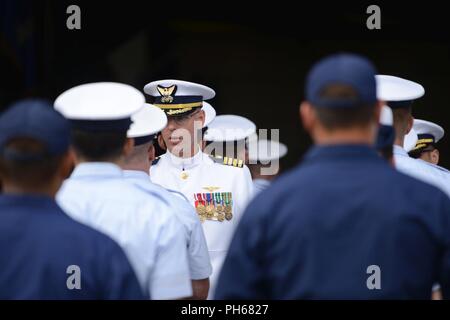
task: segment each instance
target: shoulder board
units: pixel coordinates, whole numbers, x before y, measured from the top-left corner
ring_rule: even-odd
[[[152,165],[156,165],[158,163],[161,158],[160,157],[156,157],[152,162]]]
[[[219,163],[225,165],[241,168],[243,168],[244,164],[244,161],[241,159],[233,158],[229,157],[215,156],[210,155],[210,157],[214,162]]]

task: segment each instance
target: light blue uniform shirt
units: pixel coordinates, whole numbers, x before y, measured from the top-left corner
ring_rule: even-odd
[[[253,182],[253,196],[255,196],[264,190],[268,188],[271,184],[271,183],[269,180],[265,179],[254,179]]]
[[[151,194],[156,193],[162,198],[169,202],[173,212],[184,228],[184,232],[187,244],[187,253],[191,279],[196,280],[207,279],[213,273],[205,237],[203,231],[202,226],[197,214],[194,209],[181,193],[175,191],[171,192],[158,185],[152,183],[148,174],[142,171],[128,170],[124,170],[124,177],[137,186],[147,191]]]
[[[450,173],[450,171],[446,168],[440,166],[423,160],[421,159],[416,159],[418,160],[425,163],[426,164],[432,167],[445,172],[448,173]]]
[[[192,289],[186,250],[186,242],[183,231],[183,227],[170,211],[170,205],[156,194],[149,194],[124,179],[122,170],[117,166],[111,163],[93,163],[82,163],[77,166],[69,179],[65,181],[57,196],[58,203],[67,213],[75,219],[107,234],[121,245],[127,255],[141,285],[145,292],[153,299],[174,299],[192,296]]]
[[[428,183],[437,187],[446,193],[450,198],[450,174],[447,172],[422,160],[418,159],[411,158],[403,148],[395,145],[393,151],[394,155],[395,165],[398,170],[403,173],[411,176],[424,182]]]

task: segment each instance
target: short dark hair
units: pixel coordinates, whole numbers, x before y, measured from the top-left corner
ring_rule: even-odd
[[[5,149],[15,154],[20,154],[24,158],[10,159],[0,156],[0,173],[2,178],[10,181],[20,186],[37,186],[44,185],[49,182],[53,178],[61,164],[63,155],[55,156],[48,155],[44,144],[32,138],[14,138],[6,144]]]
[[[91,132],[78,129],[74,129],[72,133],[75,152],[89,161],[107,161],[119,158],[122,154],[125,143],[127,139],[126,132],[121,131],[119,132]]]
[[[316,112],[320,122],[329,130],[350,128],[356,126],[360,127],[369,125],[373,118],[376,104],[364,104],[341,108],[335,108],[315,107]],[[339,84],[333,84],[324,88],[321,93],[321,97],[329,99],[340,99],[347,98],[354,99],[358,98],[357,92],[350,86]]]

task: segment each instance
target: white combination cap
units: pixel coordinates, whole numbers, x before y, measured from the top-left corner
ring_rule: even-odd
[[[280,159],[286,155],[288,151],[287,145],[276,141],[262,139],[257,141],[256,148],[251,148],[249,151],[249,161],[254,162],[259,161],[263,162],[277,160],[275,159]]]
[[[203,106],[202,109],[205,113],[205,121],[203,127],[206,127],[215,119],[216,115],[216,111],[209,103],[205,102],[203,102]]]
[[[73,120],[118,120],[128,118],[142,108],[145,102],[145,97],[140,91],[133,87],[122,83],[106,82],[100,82],[98,83],[90,83],[77,86],[70,89],[64,92],[58,96],[54,103],[55,109],[68,119]]]
[[[164,110],[168,116],[172,116],[183,115],[183,114],[194,110],[203,106],[203,101],[211,99],[215,96],[215,91],[207,86],[191,82],[176,80],[158,80],[160,81],[155,81],[148,84],[144,87],[144,92],[154,98],[154,105]]]
[[[127,133],[128,138],[135,138],[144,137],[156,134],[166,127],[167,123],[167,116],[161,109],[154,106],[150,104],[145,104],[137,113],[133,114],[131,118],[133,122],[130,128]]]
[[[236,115],[220,115],[215,117],[214,121],[210,123],[204,137],[205,141],[218,142],[224,142],[239,141],[247,138],[256,133],[256,127],[255,123],[248,119],[244,117]]]
[[[382,108],[380,118],[380,124],[382,125],[389,126],[393,126],[393,114],[391,108],[385,105]]]
[[[425,90],[423,86],[415,82],[398,77],[394,76],[386,75],[376,75],[377,91],[377,99],[387,102],[396,102],[411,101],[417,99],[421,97],[425,94]],[[396,107],[388,103],[391,108]]]

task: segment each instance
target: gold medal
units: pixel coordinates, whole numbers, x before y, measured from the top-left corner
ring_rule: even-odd
[[[181,175],[181,179],[185,180],[189,177],[188,173],[184,172],[182,172]]]
[[[209,219],[213,218],[215,211],[215,209],[213,205],[207,205],[206,208],[206,217]]]
[[[229,205],[225,207],[225,216],[226,220],[230,221],[231,220],[233,216],[232,211],[232,207],[233,206]]]
[[[219,213],[217,216],[218,221],[223,222],[225,218],[225,215],[223,213]]]
[[[199,204],[196,208],[196,212],[197,211],[199,215],[204,215],[206,213],[206,209],[204,205],[203,204]]]
[[[216,210],[218,213],[222,213],[224,210],[223,206],[222,205],[218,205],[216,206]]]

